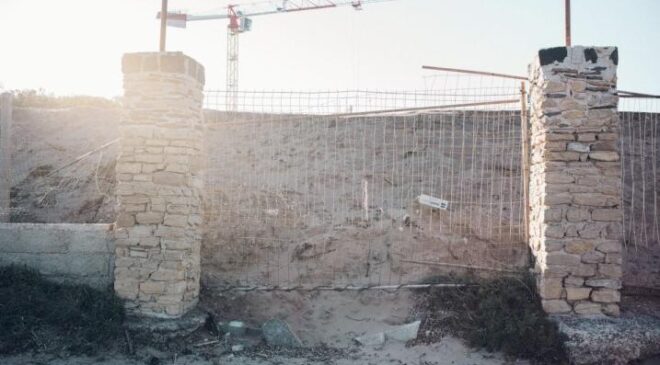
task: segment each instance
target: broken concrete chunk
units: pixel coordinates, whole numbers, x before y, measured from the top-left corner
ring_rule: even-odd
[[[269,346],[294,347],[302,347],[302,342],[294,333],[286,322],[278,319],[272,319],[265,322],[262,326],[262,330],[263,336]]]
[[[233,336],[241,336],[245,334],[246,330],[246,326],[244,322],[240,321],[230,321],[227,325],[227,332],[231,334]]]
[[[367,334],[355,338],[356,342],[363,346],[372,346],[376,347],[384,345],[385,341],[385,334],[381,332],[373,334]]]
[[[422,321],[416,321],[411,323],[395,327],[385,332],[385,338],[399,341],[404,342],[415,339],[417,335],[421,322]]]

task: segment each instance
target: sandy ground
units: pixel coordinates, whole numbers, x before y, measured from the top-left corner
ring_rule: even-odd
[[[56,354],[23,355],[0,359],[0,363],[11,365],[26,364],[73,365],[102,364],[111,365],[128,364],[181,364],[196,365],[241,364],[250,365],[273,364],[312,365],[351,364],[371,365],[384,364],[417,364],[421,365],[468,364],[480,365],[493,364],[527,364],[527,362],[508,359],[500,353],[490,353],[469,348],[458,339],[446,333],[437,343],[412,345],[388,339],[383,346],[365,347],[357,345],[353,338],[366,334],[373,334],[388,330],[423,317],[423,313],[415,313],[414,292],[405,289],[395,292],[376,291],[354,292],[318,292],[310,293],[258,292],[242,293],[228,292],[220,295],[216,292],[204,293],[200,308],[212,313],[215,322],[244,321],[248,328],[248,335],[229,340],[229,344],[244,344],[250,346],[243,352],[232,354],[224,341],[206,346],[195,346],[218,338],[204,328],[187,338],[157,349],[151,346],[136,344],[136,353],[132,357],[114,350],[91,357],[61,357]],[[305,348],[279,351],[263,347],[258,329],[264,321],[273,318],[285,320],[302,341]],[[112,348],[125,348],[123,343]]]

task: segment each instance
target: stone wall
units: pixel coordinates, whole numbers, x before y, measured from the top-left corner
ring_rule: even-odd
[[[200,264],[202,177],[202,90],[204,82],[204,68],[194,60],[179,52],[126,54],[123,59],[124,85],[125,92],[120,127],[120,153],[116,167],[118,209],[116,243],[115,289],[119,296],[127,300],[127,306],[130,312],[142,315],[164,317],[178,317],[198,303]]]
[[[605,314],[618,315],[622,269],[621,218],[621,171],[618,141],[619,135],[616,88],[616,66],[618,62],[618,50],[613,47],[598,47],[588,48],[576,46],[568,48],[562,47],[541,50],[530,67],[531,101],[530,243],[536,261],[535,268],[539,274],[539,289],[545,310],[550,313]]]
[[[114,250],[114,241],[110,224],[45,224],[23,223],[0,223],[0,265],[24,265],[38,271],[46,277],[59,282],[85,284],[101,289],[109,287],[113,283]]]

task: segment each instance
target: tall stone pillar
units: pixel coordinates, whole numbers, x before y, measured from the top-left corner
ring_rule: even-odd
[[[544,309],[549,313],[605,314],[618,316],[622,270],[622,228],[621,175],[616,87],[617,47],[584,47],[576,46],[542,49],[530,66],[531,98],[530,235],[530,246],[535,257],[539,288]]]
[[[198,303],[200,266],[202,171],[202,92],[204,82],[204,67],[192,59],[179,52],[125,54],[123,58],[124,90],[123,108],[120,126],[121,152],[116,165],[118,212],[116,226],[115,292],[125,299],[129,313],[150,317],[176,318],[181,316]]]

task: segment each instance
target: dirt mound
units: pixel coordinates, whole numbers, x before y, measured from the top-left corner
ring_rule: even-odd
[[[114,197],[115,175],[115,161],[119,150],[117,143],[78,160],[82,156],[118,138],[118,125],[120,109],[116,107],[82,107],[55,109],[27,108],[17,107],[14,111],[12,134],[13,151],[12,156],[12,201],[11,222],[68,223],[108,223],[114,221],[115,201]]]

